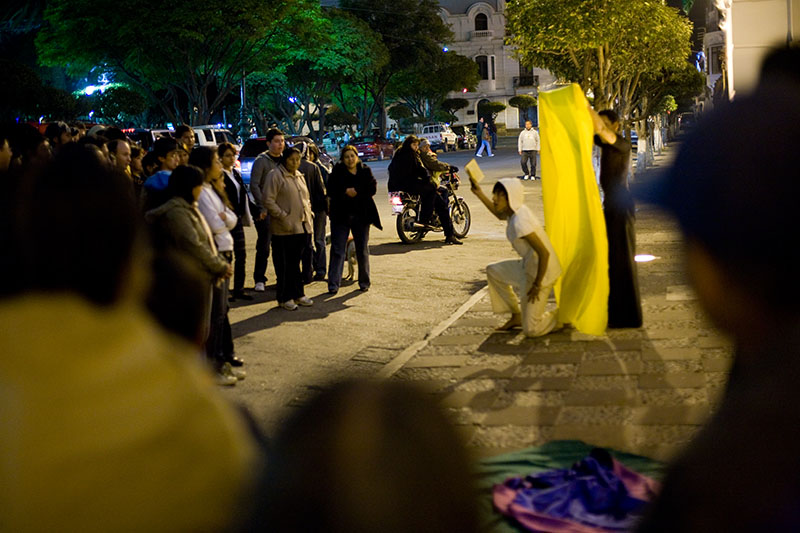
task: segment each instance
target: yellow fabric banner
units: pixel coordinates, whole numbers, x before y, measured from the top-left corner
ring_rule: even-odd
[[[539,122],[541,137],[541,159],[542,183],[546,231],[562,265],[563,274],[555,286],[555,293],[559,308],[559,321],[571,324],[581,332],[599,336],[605,332],[608,316],[609,279],[608,274],[608,246],[605,223],[599,192],[591,161],[593,141],[593,126],[586,98],[577,83],[569,86],[539,94]]]

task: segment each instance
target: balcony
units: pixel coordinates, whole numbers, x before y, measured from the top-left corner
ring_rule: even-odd
[[[470,40],[483,39],[491,39],[493,36],[493,30],[476,30],[470,32]]]
[[[539,83],[539,79],[538,75],[529,75],[525,76],[521,76],[513,77],[513,82],[512,80],[513,87],[538,87]]]

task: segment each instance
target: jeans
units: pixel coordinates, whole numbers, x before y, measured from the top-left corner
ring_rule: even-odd
[[[323,211],[318,212],[314,212],[313,231],[313,235],[309,234],[308,240],[304,249],[302,259],[302,269],[303,279],[306,284],[311,282],[315,274],[324,276],[326,272],[326,256],[325,243],[327,220],[327,214]]]
[[[531,178],[535,178],[536,172],[536,166],[537,150],[523,150],[521,157],[521,165],[524,175],[530,176]],[[531,164],[531,171],[528,170],[528,164],[529,160]]]
[[[206,344],[206,354],[209,361],[218,372],[225,361],[232,359],[234,351],[231,328],[228,316],[229,307],[228,296],[228,278],[213,286],[211,306],[209,335]],[[232,252],[220,252],[230,264],[232,258]]]
[[[253,276],[256,283],[261,282],[263,283],[267,281],[266,272],[269,258],[271,237],[270,222],[269,215],[265,219],[254,221],[254,225],[258,235],[256,245],[256,252],[254,272]]]
[[[321,276],[325,276],[327,268],[326,243],[327,213],[324,211],[314,212],[314,245],[313,268],[316,275]]]
[[[279,304],[305,296],[301,271],[301,255],[308,238],[307,233],[289,235],[272,235],[271,239],[274,269],[276,273],[276,296]]]
[[[351,217],[346,221],[338,221],[331,220],[331,244],[330,261],[328,269],[328,291],[334,291],[339,289],[341,282],[348,236],[352,230],[358,265],[358,284],[361,289],[370,288],[369,250],[368,246],[369,234],[369,223],[361,222]]]
[[[481,145],[475,155],[477,156],[481,155],[485,148],[489,156],[492,156],[492,151],[491,147],[490,142],[486,140],[482,140]]]
[[[232,289],[234,293],[241,292],[244,287],[246,272],[245,274],[246,256],[246,244],[244,231],[242,223],[240,219],[236,226],[230,232],[234,241],[233,258],[234,256],[234,272]]]

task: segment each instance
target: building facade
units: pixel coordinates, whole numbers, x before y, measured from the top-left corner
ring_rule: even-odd
[[[539,89],[554,85],[555,78],[546,70],[520,64],[512,55],[513,48],[504,44],[506,22],[505,15],[506,2],[502,0],[441,0],[439,4],[441,17],[454,33],[454,41],[448,45],[450,50],[474,60],[478,64],[481,79],[475,92],[452,92],[447,97],[468,99],[469,106],[456,113],[459,123],[473,123],[478,121],[478,104],[483,101],[501,102],[507,106],[495,119],[498,125],[504,124],[508,128],[518,128],[524,126],[524,117],[522,111],[509,105],[509,100],[516,95],[525,94],[537,97]],[[534,111],[531,116],[535,126],[538,119]]]

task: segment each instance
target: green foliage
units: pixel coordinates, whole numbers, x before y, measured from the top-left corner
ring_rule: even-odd
[[[414,115],[410,108],[401,104],[397,104],[387,109],[387,113],[389,117],[393,120],[397,121],[403,119],[411,118]]]
[[[345,112],[335,105],[331,105],[326,112],[326,119],[327,123],[333,126],[349,126],[358,124],[358,118],[354,114]]]
[[[680,68],[685,61],[690,49],[691,23],[676,10],[656,1],[632,0],[509,0],[507,4],[507,44],[515,46],[520,60],[525,64],[546,68],[563,80],[579,83],[585,91],[593,90],[597,108],[609,108],[615,100],[619,99],[629,103],[639,84],[639,77],[645,74]]]
[[[481,102],[478,106],[478,114],[485,117],[491,115],[493,119],[497,114],[503,111],[506,107],[506,105],[500,102]]]
[[[139,93],[124,86],[110,87],[99,97],[99,106],[102,116],[114,121],[121,120],[125,120],[125,116],[138,115],[145,112],[148,107],[147,100]]]
[[[18,116],[27,119],[37,113],[38,102],[43,101],[44,91],[41,81],[35,71],[29,67],[13,60],[0,58],[0,70],[3,74],[3,80],[0,84],[0,118],[7,120],[12,120]]]
[[[538,101],[535,97],[528,95],[517,95],[509,99],[509,105],[522,110],[526,110],[532,107],[536,107],[538,105]]]
[[[360,99],[361,129],[365,131],[370,129],[373,119],[377,114],[380,121],[381,134],[384,133],[383,113],[385,106],[388,86],[392,78],[409,69],[413,70],[419,61],[436,60],[436,55],[442,55],[442,44],[452,40],[452,33],[439,16],[438,4],[432,0],[340,0],[339,7],[366,22],[373,31],[379,35],[389,55],[389,61],[385,66],[373,74],[356,81],[362,90]]]
[[[86,99],[82,99],[64,90],[47,86],[42,89],[42,98],[37,105],[37,113],[43,116],[48,120],[58,120],[69,121],[78,116],[87,114],[89,110],[89,101]]]
[[[392,100],[402,101],[420,116],[426,115],[432,118],[436,111],[446,109],[442,106],[448,93],[466,87],[474,91],[480,79],[477,64],[468,58],[453,52],[446,53],[439,51],[428,57],[422,57],[411,67],[400,72],[392,78],[387,91]]]
[[[449,98],[442,101],[441,106],[442,109],[448,112],[453,113],[461,109],[467,108],[469,105],[469,100],[462,98]]]
[[[668,94],[664,96],[654,109],[654,113],[657,114],[669,113],[677,110],[678,106],[673,96]]]
[[[319,12],[319,3],[312,0],[276,0],[270,3],[258,0],[186,2],[173,0],[158,3],[140,2],[109,2],[105,0],[52,0],[47,3],[44,17],[46,24],[37,37],[36,42],[41,62],[46,65],[67,65],[71,73],[84,73],[93,67],[104,65],[114,73],[118,81],[128,82],[160,105],[170,119],[193,123],[206,122],[241,80],[244,70],[262,63],[275,52],[286,48],[306,26],[305,21]]]

